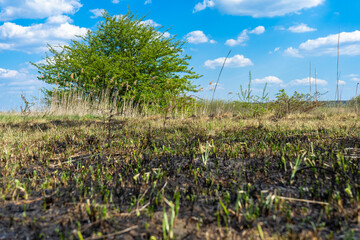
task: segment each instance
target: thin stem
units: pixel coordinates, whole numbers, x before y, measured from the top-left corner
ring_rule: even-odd
[[[219,75],[215,86],[214,89],[211,101],[212,104],[214,97],[217,86],[219,82],[220,77],[224,67],[227,59],[231,52],[231,50],[230,50],[225,59],[221,69],[219,73]]]

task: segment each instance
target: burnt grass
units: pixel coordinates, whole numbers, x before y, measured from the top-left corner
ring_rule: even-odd
[[[109,122],[93,119],[34,119],[0,123],[0,144],[2,148],[0,158],[0,239],[209,239],[358,239],[360,235],[360,125],[353,121],[351,125],[342,123],[329,125],[323,120],[318,120],[314,126],[304,126],[293,127],[297,122],[289,120],[274,123],[248,122],[237,118],[215,119],[195,119],[169,120],[164,124],[162,119],[120,119]]]

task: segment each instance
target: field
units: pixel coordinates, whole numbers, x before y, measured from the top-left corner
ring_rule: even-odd
[[[137,118],[109,116],[52,116],[9,114],[0,114],[0,239],[264,239],[358,239],[360,235],[360,126],[359,115],[341,108],[304,114],[290,114],[281,118],[262,117],[244,118],[237,114],[197,115],[176,117],[157,115]]]

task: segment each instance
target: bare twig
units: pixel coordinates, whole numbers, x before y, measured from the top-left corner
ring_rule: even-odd
[[[323,202],[312,200],[302,199],[292,198],[288,197],[276,196],[277,198],[289,201],[293,201],[302,202],[316,204],[325,205],[329,205],[329,203]]]
[[[136,225],[125,229],[121,231],[110,234],[105,235],[96,237],[91,237],[84,239],[87,240],[92,240],[103,239],[112,237],[126,233],[138,228],[138,226]]]

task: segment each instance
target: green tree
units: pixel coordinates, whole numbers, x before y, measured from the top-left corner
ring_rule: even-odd
[[[88,31],[86,35],[81,37],[77,40],[71,40],[68,46],[48,46],[48,52],[43,62],[38,64],[32,63],[38,68],[39,78],[47,83],[57,85],[56,91],[65,93],[71,90],[81,91],[92,96],[97,96],[106,89],[111,97],[118,96],[120,101],[128,97],[136,103],[150,102],[156,99],[160,104],[164,104],[169,96],[176,97],[181,97],[187,92],[196,92],[196,87],[191,81],[200,77],[189,66],[188,61],[191,57],[183,54],[183,47],[185,41],[176,40],[176,36],[167,37],[159,31],[162,27],[157,28],[147,23],[130,12],[125,15],[117,16],[112,16],[105,12],[103,12],[103,21],[99,22],[94,31]],[[44,90],[47,97],[51,97],[55,90]]]

